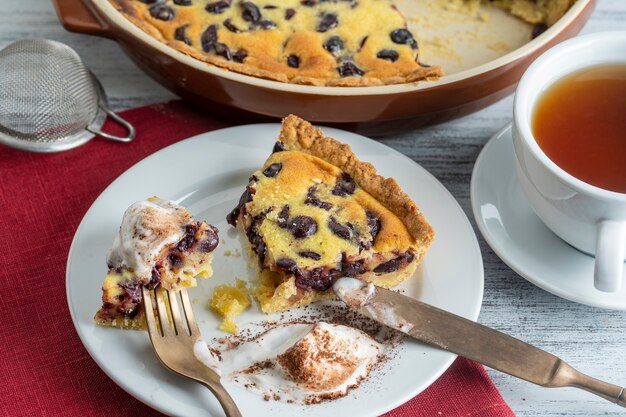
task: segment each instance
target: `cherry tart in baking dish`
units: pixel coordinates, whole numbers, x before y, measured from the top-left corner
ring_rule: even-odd
[[[361,86],[401,83],[439,77],[441,69],[420,64],[418,57],[418,44],[401,14],[391,0],[110,0],[123,14],[152,36],[189,55],[206,62],[236,72],[279,81],[313,85]]]

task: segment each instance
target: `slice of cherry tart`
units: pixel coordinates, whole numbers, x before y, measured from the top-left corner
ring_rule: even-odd
[[[229,223],[242,229],[248,238],[251,250],[258,258],[261,279],[254,293],[265,313],[306,305],[314,301],[334,297],[331,287],[336,279],[346,276],[365,280],[387,288],[397,285],[412,275],[430,245],[434,235],[432,229],[414,203],[400,188],[394,178],[382,178],[371,164],[359,161],[347,145],[326,137],[309,123],[292,115],[284,119],[281,131],[272,153],[261,169],[253,174],[237,206],[227,217]]]
[[[145,329],[145,318],[142,305],[142,285],[151,289],[158,285],[170,290],[196,286],[196,277],[206,278],[212,275],[211,264],[213,253],[219,242],[217,228],[202,221],[195,221],[185,208],[171,201],[154,198],[145,201],[140,201],[130,206],[124,214],[119,231],[109,252],[107,262],[109,270],[105,278],[102,289],[102,306],[93,318],[99,325],[131,329]]]

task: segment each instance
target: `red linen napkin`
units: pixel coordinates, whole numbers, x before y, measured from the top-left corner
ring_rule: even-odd
[[[2,318],[0,329],[0,416],[127,416],[131,417],[154,416],[159,414],[124,392],[105,375],[90,357],[76,334],[67,307],[65,291],[65,267],[70,244],[78,224],[91,204],[107,185],[133,164],[167,145],[200,133],[223,127],[222,123],[177,101],[125,111],[122,115],[137,128],[138,136],[131,144],[119,144],[97,139],[72,151],[55,154],[36,154],[0,147],[0,311]],[[514,416],[487,375],[482,365],[459,358],[442,377],[424,392],[385,416],[502,417]],[[109,123],[104,130],[115,128]]]

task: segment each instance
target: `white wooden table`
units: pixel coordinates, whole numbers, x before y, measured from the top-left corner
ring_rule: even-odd
[[[626,313],[593,308],[573,303],[554,296],[525,281],[502,262],[486,244],[475,227],[483,252],[485,271],[485,290],[480,322],[506,332],[558,355],[582,371],[618,384],[626,385]],[[139,71],[111,40],[65,32],[59,23],[52,5],[46,0],[3,0],[0,16],[0,48],[13,41],[26,38],[39,37],[58,40],[74,48],[100,80],[108,94],[112,108],[118,110],[171,99],[173,95]],[[406,154],[434,174],[455,196],[475,226],[470,208],[469,187],[472,169],[477,156],[488,139],[511,119],[512,97],[507,98],[479,112],[451,122],[387,138],[382,142]],[[574,389],[544,389],[491,370],[490,374],[504,397],[518,416],[625,416],[626,411],[591,395]],[[612,30],[626,30],[626,0],[599,0],[598,6],[582,33]]]

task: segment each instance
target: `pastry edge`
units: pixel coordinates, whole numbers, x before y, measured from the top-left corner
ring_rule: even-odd
[[[285,150],[296,150],[308,153],[321,159],[339,168],[353,177],[360,186],[399,218],[405,225],[416,242],[419,257],[427,250],[434,238],[434,231],[432,227],[410,197],[404,192],[394,178],[386,178],[378,174],[375,167],[371,164],[359,160],[348,145],[329,137],[325,137],[322,131],[306,121],[292,114],[283,119],[282,127],[278,138],[285,146]]]

